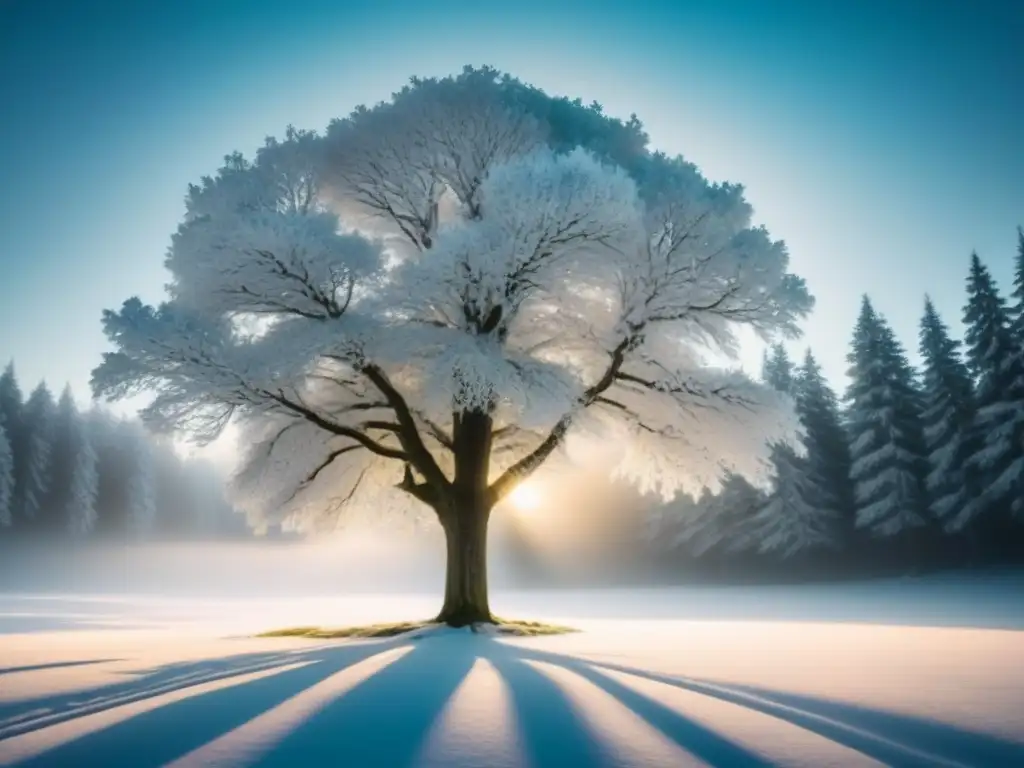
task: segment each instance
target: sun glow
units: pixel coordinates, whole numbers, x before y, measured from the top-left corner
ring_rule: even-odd
[[[509,502],[518,510],[522,512],[530,512],[535,510],[542,504],[542,498],[540,493],[536,486],[528,484],[521,484],[512,491],[508,498]]]

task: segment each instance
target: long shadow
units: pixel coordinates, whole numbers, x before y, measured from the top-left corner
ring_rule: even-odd
[[[686,751],[719,768],[766,768],[770,763],[727,738],[608,676],[605,671],[614,671],[696,692],[786,721],[896,768],[939,768],[953,766],[1024,766],[1024,745],[923,719],[790,693],[661,674],[634,667],[521,647],[515,643],[470,635],[443,635],[422,638],[405,654],[352,687],[309,717],[261,757],[259,765],[277,768],[306,765],[413,766],[450,698],[478,658],[487,658],[508,685],[527,757],[534,766],[603,766],[617,764],[558,685],[526,662],[539,661],[557,665],[595,684]],[[55,748],[24,763],[35,768],[92,765],[155,768],[199,748],[355,662],[410,642],[411,637],[384,642],[322,646],[297,652],[246,654],[212,662],[177,664],[152,670],[127,689],[144,697],[159,689],[154,681],[177,690],[207,679],[194,677],[209,670],[221,680],[259,668],[268,669],[306,660],[310,665],[193,696],[135,716]]]
[[[24,672],[36,671],[60,668],[84,666],[121,661],[121,659],[109,658],[103,659],[94,659],[46,663],[9,667],[0,667],[0,675]]]
[[[416,644],[411,651],[374,674],[325,707],[287,736],[260,760],[259,765],[277,768],[292,768],[299,765],[318,766],[372,766],[376,767],[407,766],[415,761],[432,726],[444,709],[445,704],[470,670],[475,659],[476,638],[456,636],[432,638]]]
[[[856,705],[742,685],[729,685],[728,689],[745,693],[798,710],[812,712],[832,720],[854,726],[896,742],[908,742],[938,749],[945,757],[970,764],[989,766],[1024,765],[1024,744],[1017,744],[996,736],[980,734],[926,719],[871,709]]]
[[[88,689],[24,699],[0,704],[0,723],[16,721],[9,725],[0,726],[0,740],[75,717],[194,685],[280,666],[293,662],[321,660],[332,646],[317,646],[299,651],[247,653],[228,657],[167,664],[147,670],[128,672],[129,677],[123,681],[107,683]],[[46,712],[40,716],[18,720],[18,717],[33,712]]]
[[[535,658],[568,667],[581,664],[623,673],[685,689],[770,715],[815,733],[896,768],[936,768],[940,766],[1001,766],[1024,765],[1024,746],[998,737],[978,733],[935,721],[817,698],[756,688],[661,674],[633,667],[600,661],[582,661],[568,656],[530,650],[529,654]]]
[[[771,768],[771,764],[743,747],[655,700],[638,693],[615,680],[598,672],[590,665],[581,661],[563,661],[562,666],[588,680],[612,696],[681,747],[710,765],[722,768]]]
[[[92,618],[77,618],[45,615],[35,616],[6,616],[0,615],[0,635],[58,631],[87,630],[93,631],[102,630],[120,631],[124,630],[149,629],[158,625],[135,622],[121,623],[115,620],[106,620],[102,617]]]
[[[104,729],[88,734],[21,763],[32,768],[78,768],[82,766],[131,766],[135,768],[156,768],[176,759],[240,726],[331,675],[355,663],[385,650],[386,646],[374,644],[337,648],[320,654],[306,666],[285,671],[237,685],[193,696],[128,718]]]
[[[504,649],[490,648],[487,658],[508,686],[526,754],[534,768],[562,768],[566,766],[598,766],[611,764],[612,759],[604,753],[589,727],[579,716],[561,689],[546,676],[524,662],[522,657]]]

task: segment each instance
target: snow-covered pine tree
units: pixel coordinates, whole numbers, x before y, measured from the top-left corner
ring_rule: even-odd
[[[23,396],[18,382],[13,362],[9,362],[0,376],[0,421],[2,421],[9,452],[10,472],[9,497],[5,506],[8,524],[12,523],[17,500],[17,484],[18,470],[17,465],[19,453],[17,449],[21,435]]]
[[[156,519],[156,492],[154,459],[147,437],[140,425],[134,422],[125,422],[124,437],[131,447],[129,474],[127,482],[127,523],[129,532],[136,537],[145,537],[154,531]]]
[[[6,430],[4,415],[0,411],[0,527],[6,527],[10,526],[12,519],[11,509],[14,492],[14,467],[13,454]]]
[[[793,446],[785,441],[779,441],[772,444],[770,459],[772,478],[771,488],[750,525],[751,545],[764,554],[771,554],[784,558],[835,546],[835,510],[821,506],[822,490],[809,474],[806,458],[798,455]]]
[[[63,391],[57,403],[52,422],[49,470],[49,486],[36,526],[50,532],[67,531],[69,526],[64,514],[68,506],[76,449],[76,434],[78,413],[69,385]]]
[[[1013,288],[1011,295],[1013,302],[1009,309],[1009,319],[1011,326],[1011,331],[1019,347],[1024,344],[1024,227],[1017,226],[1018,242],[1014,273]]]
[[[704,489],[697,503],[697,514],[684,527],[677,538],[677,542],[686,544],[688,550],[695,557],[701,557],[714,552],[718,554],[735,554],[756,548],[754,522],[757,514],[764,502],[764,494],[742,474],[731,470],[724,470],[717,494]]]
[[[779,441],[772,443],[768,464],[772,475],[772,487],[749,528],[751,540],[742,546],[766,553],[771,552],[785,558],[793,556],[803,549],[814,549],[825,544],[834,545],[836,524],[839,516],[838,505],[827,487],[823,475],[812,470],[807,443],[801,441],[808,453],[804,455],[791,443]],[[796,367],[790,359],[783,345],[775,343],[766,354],[762,374],[765,383],[794,399],[804,437],[807,425],[799,406],[802,383]]]
[[[782,393],[793,396],[795,392],[795,365],[790,359],[784,346],[780,343],[775,343],[766,350],[763,358],[761,379],[774,389]]]
[[[988,269],[974,252],[967,283],[968,300],[964,310],[965,342],[967,365],[975,380],[975,429],[980,444],[972,457],[969,464],[980,471],[982,488],[977,515],[996,517],[984,523],[1000,529],[1008,523],[1008,515],[1024,516],[1024,360],[1020,343],[1012,336],[1006,306]]]
[[[69,531],[73,536],[85,536],[93,530],[97,519],[96,505],[99,479],[97,454],[93,445],[92,434],[85,417],[77,408],[69,387],[66,387],[58,403],[55,435],[54,482],[61,482],[64,486],[56,496],[51,491],[51,496],[59,505],[58,509],[62,528]]]
[[[974,472],[968,472],[968,460],[975,451],[972,429],[974,417],[973,390],[970,374],[960,356],[958,342],[951,338],[947,327],[938,314],[930,298],[926,297],[919,337],[922,362],[921,380],[923,432],[929,467],[926,483],[931,514],[949,531],[959,531],[966,527],[977,510],[978,489]]]
[[[816,504],[825,510],[834,510],[834,535],[839,545],[851,545],[856,527],[851,476],[851,459],[848,433],[842,420],[838,398],[826,380],[813,353],[808,349],[796,375],[796,410],[803,429],[803,441],[807,456],[807,469],[816,486]]]
[[[4,421],[9,441],[13,446],[16,441],[16,434],[22,419],[23,397],[17,378],[13,362],[9,362],[0,376],[0,418]]]
[[[848,356],[850,384],[847,394],[849,428],[851,436],[851,477],[853,481],[857,525],[879,537],[894,537],[925,525],[926,502],[924,480],[926,472],[920,411],[920,394],[915,387],[914,374],[902,348],[884,318],[878,315],[865,295],[856,327],[851,351]]]
[[[55,408],[53,398],[44,381],[32,391],[24,406],[22,422],[22,440],[15,445],[16,459],[15,465],[16,483],[15,517],[23,521],[35,521],[46,498],[50,483],[50,463],[52,444],[52,431]],[[17,456],[19,450],[24,451],[23,458]]]

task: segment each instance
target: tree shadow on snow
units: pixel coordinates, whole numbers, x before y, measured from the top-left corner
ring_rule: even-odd
[[[763,713],[815,733],[889,765],[903,767],[1024,765],[1023,745],[921,719],[783,692],[660,674],[643,669],[528,648],[513,641],[466,634],[440,634],[415,641],[408,637],[358,643],[334,643],[292,652],[241,655],[220,660],[180,664],[156,669],[128,682],[69,697],[51,697],[48,704],[67,719],[81,715],[83,701],[98,709],[190,687],[212,679],[226,680],[253,671],[283,670],[217,690],[198,693],[138,714],[55,747],[20,764],[36,767],[130,765],[134,768],[154,768],[181,757],[265,713],[338,672],[390,649],[404,648],[406,653],[307,712],[289,732],[267,735],[269,743],[240,763],[225,755],[225,765],[298,766],[338,765],[381,768],[414,766],[451,697],[479,658],[487,661],[504,681],[511,699],[524,766],[600,766],[622,762],[607,752],[607,741],[617,739],[612,724],[597,734],[559,684],[530,662],[557,666],[596,686],[684,750],[719,768],[770,766],[771,762],[664,703],[618,682],[609,672],[661,683]],[[0,726],[0,757],[4,751],[3,730]],[[304,667],[287,668],[297,662],[308,662]],[[24,731],[40,726],[25,723]]]
[[[42,663],[19,666],[7,667],[0,667],[0,675],[64,668],[84,666],[106,663],[116,662],[122,660],[113,658],[105,658],[103,659],[93,659]]]

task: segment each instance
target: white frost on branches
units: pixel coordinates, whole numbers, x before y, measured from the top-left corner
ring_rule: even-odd
[[[791,333],[811,302],[801,280],[789,274],[785,247],[750,225],[751,211],[738,186],[709,184],[691,165],[654,154],[640,183],[581,149],[557,154],[543,146],[543,132],[535,121],[504,106],[471,80],[419,81],[389,103],[334,123],[325,138],[291,128],[283,141],[269,140],[252,162],[232,154],[218,174],[189,189],[187,216],[173,239],[166,263],[173,276],[167,303],[152,308],[133,298],[103,320],[116,349],[93,375],[96,393],[117,397],[145,388],[158,394],[142,416],[152,428],[186,433],[201,441],[215,438],[232,418],[243,421],[250,449],[237,483],[257,523],[330,517],[340,504],[358,499],[412,497],[433,506],[436,489],[452,482],[462,456],[489,450],[489,492],[496,501],[558,451],[572,434],[622,442],[620,473],[669,495],[727,462],[755,468],[766,440],[787,437],[789,425],[772,406],[775,396],[734,371],[708,368],[709,356],[736,353],[735,330],[743,324],[764,334]],[[489,421],[487,446],[463,444],[461,429],[475,414]]]

